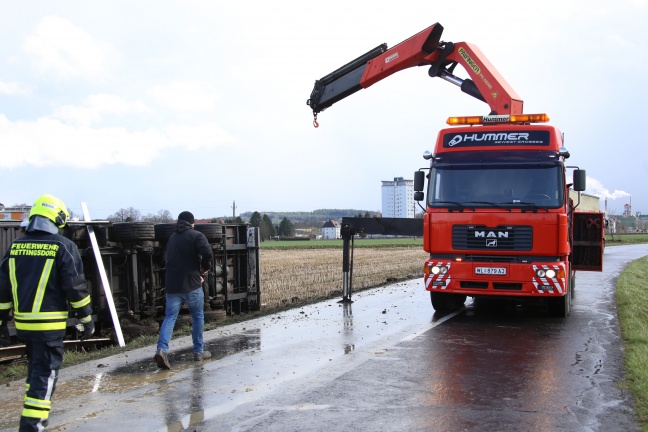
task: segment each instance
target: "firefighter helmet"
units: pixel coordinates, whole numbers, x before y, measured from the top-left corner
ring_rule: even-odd
[[[37,215],[45,217],[50,220],[59,228],[63,228],[66,224],[69,217],[69,212],[64,203],[60,199],[49,194],[46,194],[39,197],[34,203],[31,209],[29,217],[30,221],[33,216]]]

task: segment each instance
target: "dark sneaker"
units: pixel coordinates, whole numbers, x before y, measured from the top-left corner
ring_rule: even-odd
[[[194,361],[200,361],[205,360],[211,358],[211,352],[207,351],[206,351],[202,353],[194,353]]]
[[[154,359],[158,367],[158,368],[165,369],[169,369],[172,367],[171,366],[168,360],[167,353],[161,350],[157,350]]]

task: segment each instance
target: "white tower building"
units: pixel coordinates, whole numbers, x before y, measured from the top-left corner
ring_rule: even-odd
[[[406,180],[402,177],[395,177],[393,181],[382,181],[382,217],[409,218],[415,218],[415,206],[413,186],[413,180]]]

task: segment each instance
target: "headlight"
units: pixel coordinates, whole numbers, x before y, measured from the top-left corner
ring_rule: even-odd
[[[536,276],[540,278],[547,278],[552,279],[556,277],[557,275],[556,271],[553,269],[549,269],[545,270],[543,269],[539,269],[537,270],[536,271]]]
[[[444,275],[448,272],[448,268],[445,266],[435,266],[431,267],[431,273],[435,275],[442,274],[440,275]]]

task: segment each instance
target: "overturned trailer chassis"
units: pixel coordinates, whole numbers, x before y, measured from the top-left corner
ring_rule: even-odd
[[[107,221],[71,222],[60,232],[75,242],[79,248],[83,262],[85,275],[92,298],[93,315],[99,331],[114,327],[98,266],[88,233],[87,225],[93,226],[106,275],[118,316],[133,321],[155,320],[159,321],[163,318],[165,305],[164,249],[168,240],[175,230],[176,223],[155,224],[144,222],[111,223]],[[205,295],[205,320],[210,321],[220,316],[260,310],[261,302],[259,280],[259,235],[258,228],[243,224],[225,224],[207,223],[195,225],[195,229],[205,234],[212,248],[213,253],[212,270],[206,275],[203,287]],[[19,227],[19,222],[2,222],[0,226],[0,261],[13,240],[23,235]],[[68,327],[74,332],[72,316],[68,321]],[[15,331],[9,326],[10,336],[15,336]]]

